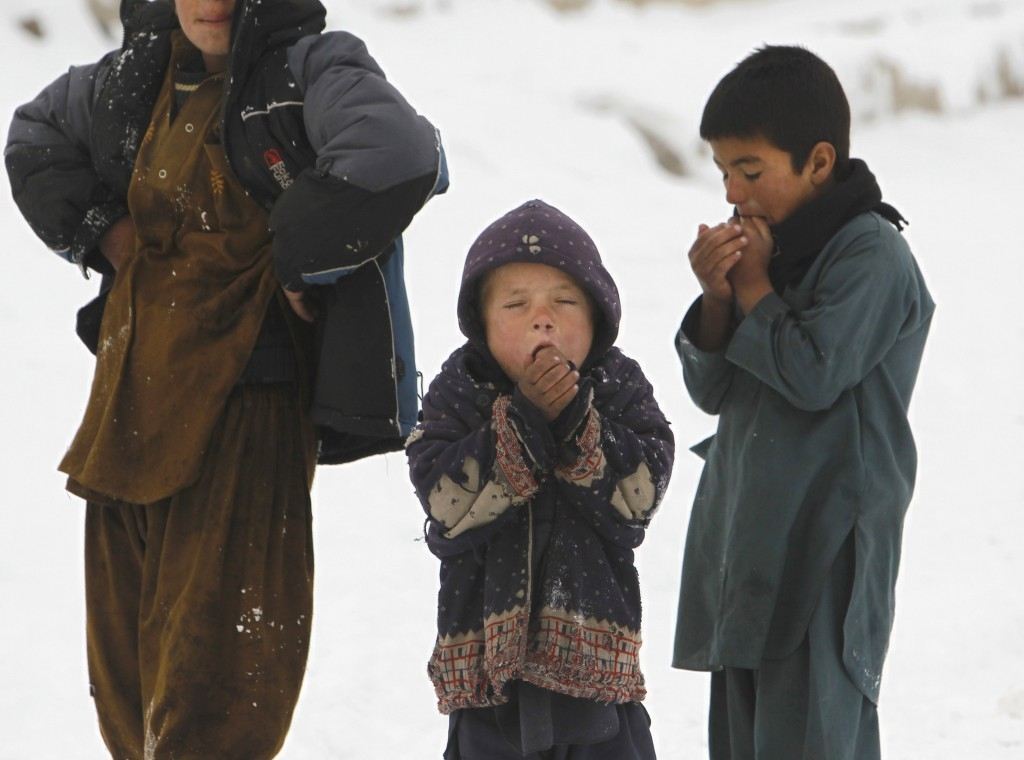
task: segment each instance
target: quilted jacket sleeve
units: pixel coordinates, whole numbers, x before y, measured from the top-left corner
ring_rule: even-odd
[[[94,64],[72,68],[48,86],[35,99],[15,109],[4,156],[15,202],[34,231],[49,247],[69,261],[104,272],[112,271],[98,250],[97,242],[113,222],[127,214],[126,203],[106,186],[96,171],[90,154],[89,139],[94,99],[114,52]]]
[[[390,84],[359,38],[340,32],[304,37],[288,51],[288,64],[304,99],[303,111],[307,134],[317,156],[315,165],[303,171],[275,203],[270,224],[275,233],[274,252],[276,276],[290,289],[333,282],[386,251],[428,199],[447,188],[447,171],[438,131]]]
[[[562,445],[560,460],[554,471],[561,494],[607,541],[630,548],[642,543],[645,530],[665,493],[674,461],[674,436],[653,395],[653,390],[637,363],[613,349],[609,361],[596,369],[593,399],[581,424]]]
[[[501,518],[514,507],[525,503],[537,492],[538,484],[507,421],[508,396],[476,384],[457,368],[456,362],[449,359],[423,399],[423,419],[409,438],[406,448],[411,479],[428,519],[428,539],[432,550],[441,555],[463,551],[484,543],[501,524]]]

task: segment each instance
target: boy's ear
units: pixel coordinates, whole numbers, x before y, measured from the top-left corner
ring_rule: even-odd
[[[832,177],[836,162],[836,149],[830,142],[822,141],[815,144],[808,158],[807,168],[809,169],[811,182],[816,186],[825,185]]]

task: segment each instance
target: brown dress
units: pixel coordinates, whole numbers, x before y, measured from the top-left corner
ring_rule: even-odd
[[[211,431],[250,356],[264,316],[277,287],[271,268],[270,237],[265,210],[248,196],[230,170],[217,134],[223,85],[221,76],[210,76],[189,96],[172,122],[173,64],[154,108],[153,118],[138,155],[127,203],[137,230],[136,253],[119,268],[103,316],[94,380],[84,420],[59,468],[70,476],[69,489],[81,495],[101,495],[132,503],[149,504],[169,496],[197,480]],[[175,48],[175,61],[187,53],[182,36]]]
[[[277,286],[271,272],[266,213],[248,197],[228,167],[216,134],[224,82],[212,75],[199,84],[172,119],[175,68],[193,50],[179,33],[167,76],[136,163],[128,207],[138,230],[137,253],[120,267],[104,316],[95,377],[84,421],[60,468],[69,475],[69,489],[87,498],[86,533],[87,640],[90,684],[104,740],[113,758],[258,760],[273,757],[283,744],[302,683],[311,629],[313,564],[309,491],[316,456],[302,372],[298,383],[238,384]]]

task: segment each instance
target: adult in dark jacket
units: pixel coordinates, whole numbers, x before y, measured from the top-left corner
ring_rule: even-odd
[[[849,108],[839,80],[825,62],[801,48],[766,47],[747,58],[718,84],[705,109],[700,132],[709,142],[737,216],[718,227],[702,226],[689,258],[704,292],[685,316],[676,341],[688,392],[700,409],[718,416],[717,434],[694,449],[707,460],[697,491],[686,540],[673,665],[712,672],[710,746],[713,759],[812,758],[871,760],[880,754],[876,705],[893,616],[903,520],[913,489],[917,458],[907,414],[935,304],[898,226],[905,220],[887,203],[865,162],[849,157]]]
[[[573,220],[541,201],[530,201],[490,225],[473,244],[466,261],[458,303],[459,325],[469,341],[450,356],[424,398],[424,418],[407,443],[412,480],[428,517],[427,545],[441,560],[437,642],[429,666],[441,713],[451,714],[447,760],[558,757],[629,760],[653,757],[648,720],[639,703],[646,693],[639,665],[641,606],[633,553],[667,487],[673,459],[673,437],[639,365],[613,346],[619,323],[619,295],[590,238]]]
[[[411,327],[404,295],[400,233],[431,194],[444,188],[444,165],[437,133],[388,83],[359,40],[345,33],[322,34],[325,11],[316,0],[190,0],[124,1],[125,45],[93,65],[73,68],[15,114],[5,155],[16,201],[38,236],[67,259],[104,275],[102,297],[80,315],[80,332],[97,353],[96,371],[84,420],[62,464],[70,490],[86,499],[87,630],[90,680],[104,738],[113,757],[267,758],[276,754],[284,740],[304,673],[311,619],[312,575],[309,487],[316,458],[313,421],[333,427],[321,440],[321,460],[341,461],[397,447],[416,416]],[[318,307],[323,349],[314,393],[311,318]]]

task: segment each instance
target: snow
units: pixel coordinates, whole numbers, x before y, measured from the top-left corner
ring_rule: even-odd
[[[362,36],[394,82],[443,132],[454,184],[416,219],[405,243],[420,367],[428,380],[460,340],[455,317],[455,287],[467,247],[488,222],[530,197],[541,197],[573,215],[593,235],[622,292],[624,316],[619,345],[643,365],[675,430],[680,448],[672,484],[638,558],[644,597],[644,666],[656,744],[662,758],[704,757],[707,676],[669,668],[683,536],[700,464],[685,448],[710,434],[714,423],[688,403],[671,339],[697,288],[684,257],[698,223],[719,220],[727,213],[718,177],[695,132],[702,104],[717,78],[761,42],[804,43],[831,61],[848,88],[854,111],[853,154],[867,159],[889,200],[912,222],[906,233],[939,305],[912,409],[920,461],[919,479],[907,522],[895,628],[880,704],[884,755],[891,758],[1007,760],[1024,756],[1024,566],[1018,546],[1024,522],[1024,401],[1024,313],[1016,300],[1024,275],[1017,220],[1024,188],[1024,5],[1010,0],[863,0],[855,4],[801,0],[750,0],[701,4],[596,0],[578,12],[557,13],[541,0],[333,0],[328,21]],[[89,696],[85,663],[81,502],[67,494],[55,466],[82,416],[93,360],[73,335],[74,312],[96,288],[34,238],[6,194],[0,204],[10,285],[0,304],[2,511],[0,515],[0,760],[104,758]],[[394,454],[343,467],[319,469],[314,490],[317,584],[312,646],[305,686],[282,758],[438,758],[444,745],[446,721],[436,713],[425,666],[434,638],[436,564],[421,540],[422,514],[407,479],[404,456]],[[4,118],[70,64],[91,61],[108,46],[80,2],[38,0],[25,11],[0,11],[0,112]],[[34,14],[47,29],[43,41],[22,33],[16,22]]]

